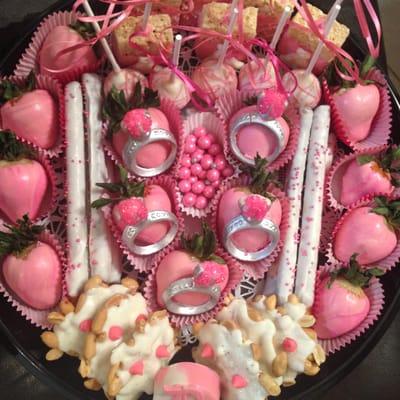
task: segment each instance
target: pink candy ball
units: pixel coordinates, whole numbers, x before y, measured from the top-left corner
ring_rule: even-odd
[[[219,171],[215,169],[212,169],[207,172],[207,178],[210,182],[214,182],[218,180],[219,180],[220,176],[220,172]]]
[[[189,182],[192,184],[198,181],[198,177],[196,176],[192,176],[189,178]]]
[[[191,166],[191,171],[192,175],[197,176],[203,171],[203,170],[200,164],[198,163],[196,163]]]
[[[196,143],[197,139],[194,135],[189,135],[186,139],[185,143]]]
[[[185,145],[184,150],[185,148],[185,152],[191,154],[196,151],[196,147],[197,148],[195,143],[190,142],[186,142]]]
[[[191,175],[191,170],[189,168],[185,167],[181,167],[178,172],[178,177],[181,179],[188,179]]]
[[[200,163],[200,162],[202,159],[204,154],[204,150],[200,149],[197,149],[193,154],[192,152],[192,157],[191,159],[192,163]]]
[[[197,146],[202,149],[206,150],[209,149],[212,144],[212,142],[210,138],[211,135],[207,135],[209,134],[202,136],[197,140]]]
[[[190,192],[191,193],[186,193],[183,197],[183,203],[185,207],[191,207],[195,205],[197,198],[198,197],[194,194]]]
[[[207,198],[209,199],[213,197],[215,192],[215,189],[211,186],[206,186],[203,191],[203,195]]]
[[[215,164],[215,168],[219,171],[220,171],[224,170],[227,164],[226,165],[226,160],[222,158],[218,158],[216,157],[214,164]]]
[[[207,154],[203,156],[201,160],[201,165],[204,170],[206,170],[210,169],[214,161],[212,156],[208,154]]]
[[[214,156],[215,156],[220,153],[222,153],[222,149],[221,145],[217,143],[213,143],[208,150],[208,153]]]
[[[194,129],[192,134],[196,137],[198,138],[207,134],[207,132],[205,128],[203,127],[198,127]]]
[[[195,207],[198,209],[203,209],[207,206],[208,202],[208,200],[203,196],[198,196],[196,201],[195,203]]]
[[[219,179],[215,181],[211,184],[213,188],[218,188],[221,184],[221,183],[220,179]]]
[[[191,158],[190,156],[185,154],[182,158],[181,163],[182,166],[185,167],[190,168],[191,166]]]
[[[196,181],[192,186],[192,192],[196,194],[201,194],[203,191],[205,187],[205,184],[201,181]]]
[[[233,175],[234,171],[232,167],[231,166],[227,166],[222,172],[223,177],[229,177]]]
[[[198,176],[199,179],[204,180],[206,177],[207,171],[204,170],[200,172]]]
[[[186,193],[190,192],[191,188],[191,183],[187,180],[183,180],[179,182],[179,188],[182,193]]]

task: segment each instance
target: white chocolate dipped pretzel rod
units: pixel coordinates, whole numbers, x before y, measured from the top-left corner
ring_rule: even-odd
[[[306,108],[301,110],[301,126],[297,150],[294,158],[291,164],[286,185],[286,193],[290,202],[289,225],[284,244],[279,257],[271,273],[268,273],[264,291],[266,295],[276,294],[278,298],[278,302],[282,304],[286,302],[294,287],[298,246],[299,224],[301,209],[305,170],[311,130],[313,119],[313,110]]]
[[[95,74],[84,74],[82,82],[86,99],[86,123],[88,135],[89,175],[90,188],[89,197],[89,204],[101,197],[103,190],[95,185],[96,183],[103,182],[111,182],[111,177],[107,167],[102,144],[102,124],[101,115],[102,93],[102,83],[100,77]],[[101,210],[91,208],[90,213],[89,242],[89,259],[91,276],[98,275],[107,283],[118,282],[121,277],[121,258],[119,249],[108,227],[104,216]]]
[[[83,287],[89,276],[88,249],[88,234],[86,200],[86,179],[85,156],[85,142],[83,112],[83,101],[81,87],[78,82],[71,82],[66,87],[65,97],[66,107],[66,137],[67,141],[66,158],[66,170],[68,194],[67,197],[67,239],[69,244],[68,251],[68,259],[69,267],[66,276],[68,294],[73,297],[78,295]]]
[[[316,272],[318,265],[318,256],[321,228],[321,220],[323,208],[324,189],[324,185],[326,166],[326,156],[330,124],[330,107],[324,105],[318,107],[314,112],[307,164],[306,177],[301,225],[301,232],[298,257],[296,277],[295,293],[306,306],[312,306],[314,299],[314,291]]]

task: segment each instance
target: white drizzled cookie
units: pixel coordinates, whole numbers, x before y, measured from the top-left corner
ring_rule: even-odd
[[[245,399],[260,400],[270,396],[277,396],[281,393],[280,385],[289,386],[295,384],[296,376],[301,373],[312,375],[319,373],[319,365],[325,361],[325,355],[321,347],[317,344],[315,332],[311,328],[315,322],[314,317],[308,314],[305,305],[300,303],[295,295],[291,295],[288,302],[281,307],[276,308],[276,296],[257,296],[253,302],[247,302],[242,299],[230,299],[230,304],[219,313],[214,321],[209,322],[203,326],[195,326],[195,331],[200,343],[199,347],[194,350],[193,355],[195,360],[215,370],[220,374],[223,390],[223,398],[229,400],[238,400]]]
[[[149,394],[153,394],[154,378],[160,368],[165,367],[178,349],[176,345],[176,336],[174,331],[169,322],[166,311],[159,311],[150,315],[148,319],[142,318],[130,340],[121,344],[113,350],[111,357],[111,367],[108,377],[107,394],[111,397],[116,397],[117,400],[134,400],[139,398],[142,392]]]
[[[95,315],[103,306],[105,302],[115,294],[125,294],[133,290],[136,291],[138,286],[137,282],[128,278],[123,279],[120,284],[109,286],[102,282],[101,277],[95,276],[88,280],[84,286],[84,289],[75,306],[68,299],[63,299],[59,305],[59,312],[53,312],[49,314],[48,319],[50,323],[54,324],[53,332],[48,331],[43,333],[41,337],[44,343],[52,349],[46,354],[46,359],[50,361],[60,358],[64,353],[78,357],[82,357],[85,345],[86,337],[92,328],[92,322]]]
[[[88,378],[89,382],[84,383],[91,388],[102,388],[106,391],[107,378],[110,367],[110,357],[113,350],[124,341],[131,338],[137,322],[146,317],[147,313],[146,303],[144,297],[139,293],[135,293],[131,290],[130,292],[120,293],[115,294],[108,299],[94,317],[91,326],[91,330],[86,337],[83,354],[79,370],[83,378]]]

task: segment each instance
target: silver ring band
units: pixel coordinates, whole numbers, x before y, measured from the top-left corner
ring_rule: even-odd
[[[162,297],[168,311],[180,315],[197,315],[208,311],[215,307],[220,299],[221,291],[220,287],[216,284],[209,286],[196,285],[196,279],[203,271],[201,265],[197,265],[195,269],[192,277],[180,279],[170,284],[170,286],[163,292]],[[209,298],[207,302],[197,305],[186,305],[172,299],[175,296],[186,292],[206,294]]]
[[[274,224],[270,219],[264,219],[259,222],[250,222],[240,215],[231,220],[225,227],[223,238],[224,247],[232,256],[241,261],[254,262],[261,260],[267,257],[275,250],[280,238],[280,232],[279,227]],[[232,239],[232,235],[240,231],[246,230],[247,229],[254,229],[266,232],[270,238],[270,243],[264,248],[255,252],[246,252],[236,247]]]
[[[135,140],[130,136],[123,150],[122,157],[125,164],[129,171],[140,177],[152,177],[160,174],[169,169],[175,160],[177,152],[177,143],[173,134],[165,129],[159,128],[154,128],[143,138],[139,140]],[[165,141],[171,143],[171,152],[165,161],[157,167],[151,168],[144,168],[138,165],[136,161],[136,153],[145,146],[151,143],[157,142],[159,141]]]
[[[264,126],[272,132],[276,138],[278,143],[274,151],[270,156],[266,157],[268,163],[271,163],[277,159],[284,149],[285,139],[284,132],[280,123],[276,120],[264,120],[259,113],[253,112],[238,117],[232,120],[229,125],[231,150],[238,159],[245,164],[254,166],[255,162],[253,158],[250,158],[244,155],[238,146],[237,137],[240,129],[245,126],[251,124],[256,124]]]
[[[131,252],[137,255],[142,255],[144,256],[156,253],[170,244],[174,239],[178,231],[178,219],[173,213],[166,211],[152,211],[148,213],[147,219],[134,226],[130,225],[126,226],[122,234],[122,240]],[[153,244],[142,246],[136,245],[135,242],[136,237],[147,227],[152,224],[159,222],[170,222],[170,228],[166,235],[159,241]]]

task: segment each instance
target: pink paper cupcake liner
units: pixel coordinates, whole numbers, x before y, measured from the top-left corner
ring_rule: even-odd
[[[20,58],[15,70],[14,75],[20,77],[26,77],[32,70],[36,73],[39,73],[38,59],[40,50],[48,34],[57,26],[67,26],[73,23],[77,22],[78,18],[85,14],[65,11],[63,12],[56,12],[46,17],[40,24],[34,34],[28,47]],[[83,73],[90,72],[94,72],[98,70],[104,60],[99,59],[97,62],[89,67],[78,67],[73,70],[62,73],[62,70],[57,76],[57,80],[64,84],[78,79]]]
[[[287,146],[277,159],[270,164],[267,169],[272,172],[278,170],[288,164],[293,157],[297,149],[298,138],[300,131],[300,116],[298,111],[294,106],[289,106],[286,110],[283,117],[287,122],[290,128],[290,134]],[[245,101],[252,97],[251,92],[234,90],[223,95],[216,101],[216,108],[217,114],[224,124],[227,132],[228,132],[229,121],[235,113],[246,106]],[[235,159],[234,155],[230,154],[232,158]]]
[[[112,215],[112,206],[107,206],[103,208],[104,215],[108,225],[115,239],[120,247],[122,252],[126,257],[134,269],[141,273],[145,272],[149,272],[155,260],[160,252],[148,256],[133,255],[122,241],[121,232],[114,222]],[[148,185],[158,185],[165,189],[169,195],[173,206],[173,211],[178,219],[178,231],[176,236],[172,243],[164,249],[161,252],[173,246],[176,241],[178,241],[184,229],[184,220],[178,209],[178,201],[175,189],[176,183],[171,176],[163,175],[146,181]]]
[[[36,75],[36,83],[37,89],[43,89],[48,91],[57,102],[58,110],[59,129],[57,142],[53,148],[49,149],[43,149],[30,141],[18,135],[14,132],[18,138],[24,143],[27,143],[35,149],[41,152],[50,158],[60,156],[65,146],[65,109],[64,92],[61,84],[57,81],[50,77],[41,75]],[[10,77],[3,78],[17,84],[23,84],[25,81],[25,77],[19,76],[20,77],[13,76]],[[0,122],[0,129],[1,127],[1,120]]]
[[[0,292],[18,313],[25,319],[33,325],[42,329],[50,329],[51,325],[47,320],[47,316],[51,311],[55,310],[58,305],[52,309],[42,311],[36,310],[28,306],[15,296],[4,281],[4,278],[0,275]],[[62,291],[61,298],[67,295],[65,282],[66,264],[67,266],[66,260],[60,240],[53,234],[48,231],[44,231],[39,237],[39,240],[53,247],[57,253],[61,265],[62,283]]]
[[[340,217],[340,213],[338,211],[330,209],[325,207],[323,211],[321,227],[320,241],[319,246],[319,250],[321,253],[325,253],[329,246],[331,240],[331,236],[334,228],[337,222]]]
[[[170,127],[171,131],[174,135],[177,143],[178,149],[177,154],[179,154],[179,150],[182,146],[183,123],[180,111],[173,102],[167,99],[160,99],[160,110],[164,113],[168,120]],[[104,122],[102,132],[104,149],[109,158],[118,166],[126,167],[125,166],[121,156],[117,153],[112,144],[107,138],[108,122]],[[177,158],[173,165],[164,174],[169,174],[173,175],[176,173],[177,165]],[[129,178],[139,180],[143,180],[143,178],[139,177],[128,171]]]
[[[354,341],[369,329],[378,319],[382,311],[384,304],[384,291],[381,282],[376,278],[372,278],[369,287],[365,288],[364,291],[370,302],[370,309],[368,314],[362,323],[356,328],[351,331],[336,338],[328,339],[318,339],[319,344],[323,347],[327,355],[332,354]],[[334,268],[327,266],[321,267],[317,273],[316,293],[318,292],[318,287],[329,272],[339,267]],[[318,310],[318,295],[316,294],[316,297],[314,305],[314,310]]]
[[[347,167],[351,161],[355,160],[358,156],[368,154],[377,154],[385,151],[388,147],[387,145],[383,145],[372,149],[362,150],[358,152],[345,155],[337,159],[329,171],[326,180],[326,197],[328,205],[333,209],[338,211],[342,211],[349,208],[352,208],[354,204],[351,204],[345,207],[340,201],[342,181],[343,176],[346,171]],[[380,193],[371,193],[370,196],[371,198],[376,196],[383,195]]]
[[[334,225],[333,229],[331,233],[329,242],[326,248],[325,256],[326,256],[328,264],[333,265],[341,264],[342,262],[335,257],[333,246],[336,234],[347,218],[352,211],[360,207],[372,205],[373,203],[373,198],[370,196],[366,196],[358,202],[354,204],[352,208],[348,209],[346,213],[339,218]],[[392,253],[383,259],[375,262],[370,265],[365,265],[366,269],[370,266],[376,266],[383,270],[387,272],[394,268],[400,260],[400,236],[397,232],[398,241],[396,246]],[[386,196],[393,200],[398,198],[397,197],[391,196]]]
[[[279,255],[286,237],[287,229],[289,225],[289,221],[290,203],[288,199],[282,191],[276,188],[274,188],[268,191],[280,200],[282,211],[282,217],[280,227],[280,239],[278,245],[270,256],[262,260],[255,262],[248,262],[238,261],[238,262],[245,273],[255,280],[262,279]],[[214,232],[216,232],[218,242],[222,248],[221,239],[218,234],[218,207],[223,194],[228,190],[236,187],[245,186],[248,181],[246,177],[242,176],[224,183],[212,201],[212,207],[211,224]]]
[[[375,69],[368,78],[378,82],[377,87],[380,94],[380,103],[378,111],[372,123],[370,133],[368,137],[362,141],[355,143],[350,140],[346,134],[346,128],[337,109],[330,89],[326,80],[324,78],[322,86],[325,99],[331,108],[331,118],[333,130],[338,138],[345,144],[356,151],[370,150],[380,146],[385,145],[389,142],[392,124],[392,107],[387,83],[385,77],[378,69]]]
[[[239,174],[239,164],[229,155],[228,147],[226,129],[223,123],[213,113],[207,112],[199,113],[195,112],[187,117],[184,122],[184,126],[177,165],[181,165],[181,162],[184,155],[184,143],[189,134],[191,134],[196,127],[205,127],[207,131],[213,135],[222,147],[225,158],[229,165],[234,169],[234,173],[231,177],[223,178],[223,182],[231,179]],[[194,207],[185,207],[183,204],[183,195],[177,186],[176,190],[179,202],[180,211],[192,217],[203,218],[211,213],[211,209],[212,201],[209,202],[206,208],[201,210]]]
[[[227,285],[221,294],[218,304],[210,311],[194,316],[186,316],[169,313],[170,320],[173,326],[180,328],[188,325],[192,325],[197,322],[205,322],[211,319],[224,307],[224,298],[239,285],[243,276],[243,272],[235,259],[226,253],[219,247],[218,247],[215,253],[216,255],[221,257],[225,260],[229,270],[229,279]],[[145,283],[143,290],[144,297],[146,298],[148,307],[151,312],[162,309],[162,308],[157,302],[157,290],[156,277],[157,267],[164,257],[172,251],[181,249],[180,243],[178,243],[158,256],[152,268],[152,271]]]

